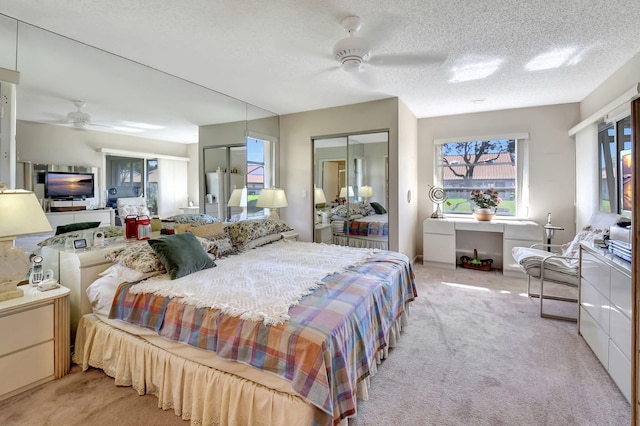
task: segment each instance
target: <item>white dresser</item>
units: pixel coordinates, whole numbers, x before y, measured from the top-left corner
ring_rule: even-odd
[[[57,226],[65,225],[74,223],[85,222],[100,222],[100,226],[107,226],[115,224],[115,211],[112,209],[100,209],[96,210],[86,210],[62,212],[52,212],[46,213],[47,219],[55,232]]]
[[[489,222],[478,221],[474,218],[447,218],[440,219],[426,219],[423,223],[423,264],[429,264],[450,269],[455,269],[462,255],[470,256],[476,248],[480,257],[494,259],[493,267],[500,269],[507,275],[523,275],[511,252],[513,247],[523,246],[527,247],[543,241],[543,228],[537,223],[532,221],[503,219],[495,219]]]
[[[579,331],[629,402],[631,398],[631,379],[632,335],[631,324],[633,304],[632,297],[631,264],[604,250],[589,244],[581,244],[580,257],[580,296]]]
[[[62,377],[68,373],[70,365],[69,306],[69,289],[62,287],[52,290],[41,292],[34,287],[28,285],[20,287],[24,290],[24,296],[0,302],[0,376],[0,401],[16,394],[51,380]]]

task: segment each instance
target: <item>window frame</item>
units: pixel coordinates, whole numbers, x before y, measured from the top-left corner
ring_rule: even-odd
[[[498,211],[497,216],[504,218],[524,219],[528,218],[529,208],[529,197],[528,184],[529,178],[528,143],[529,137],[528,133],[517,133],[513,134],[504,134],[460,137],[434,140],[434,157],[433,180],[436,187],[440,187],[446,190],[444,182],[444,170],[445,166],[442,160],[442,150],[444,145],[452,143],[458,143],[495,140],[515,140],[515,163],[516,167],[515,176],[515,214],[509,214],[502,211]],[[447,215],[466,217],[471,215],[472,211],[467,212],[459,211],[452,212],[447,210],[446,202],[443,209]],[[485,187],[477,187],[480,189]]]

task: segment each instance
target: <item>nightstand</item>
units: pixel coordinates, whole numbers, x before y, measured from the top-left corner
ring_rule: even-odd
[[[43,292],[29,285],[20,286],[24,292],[24,296],[0,302],[0,369],[4,378],[0,382],[0,401],[46,382],[63,377],[68,373],[70,366],[69,297],[70,289],[63,287]]]
[[[314,227],[315,236],[314,238],[314,242],[321,243],[332,244],[332,226],[329,222],[329,224],[316,224]]]

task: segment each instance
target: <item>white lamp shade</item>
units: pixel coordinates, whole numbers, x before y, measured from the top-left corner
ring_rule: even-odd
[[[354,193],[352,185],[347,187],[342,187],[340,191],[339,198],[345,198],[354,196]]]
[[[284,190],[279,188],[264,188],[260,194],[257,202],[255,207],[264,208],[273,208],[271,209],[279,208],[288,207],[286,196]]]
[[[247,207],[247,188],[245,187],[241,189],[234,189],[228,201],[227,205],[231,207]]]
[[[370,186],[365,185],[360,187],[358,192],[360,197],[369,198],[373,197],[373,188]]]
[[[8,190],[0,193],[0,237],[13,237],[21,235],[43,233],[52,231],[51,226],[42,208],[40,203],[33,192],[21,190]]]
[[[314,204],[321,204],[326,203],[326,197],[324,192],[322,188],[314,188]]]

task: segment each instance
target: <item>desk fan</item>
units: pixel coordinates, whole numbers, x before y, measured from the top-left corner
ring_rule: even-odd
[[[446,193],[442,187],[431,186],[428,194],[429,198],[432,203],[436,204],[436,210],[432,213],[431,218],[445,218],[442,208],[442,204],[448,199]]]

